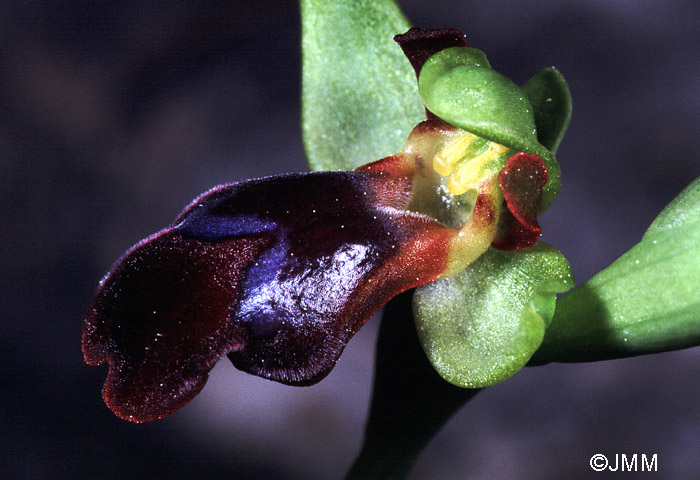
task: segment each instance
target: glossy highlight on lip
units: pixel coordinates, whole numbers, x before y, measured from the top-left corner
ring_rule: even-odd
[[[407,177],[394,178],[379,168],[365,172],[332,172],[286,175],[222,186],[201,196],[180,215],[173,225],[129,250],[102,282],[86,320],[83,333],[83,351],[88,364],[110,363],[110,371],[103,393],[106,402],[121,418],[144,422],[165,416],[189,401],[201,389],[213,364],[224,354],[241,370],[294,386],[312,384],[329,374],[350,337],[386,302],[400,292],[437,278],[444,269],[452,231],[425,216],[405,211],[410,183]],[[391,187],[379,187],[387,178]]]

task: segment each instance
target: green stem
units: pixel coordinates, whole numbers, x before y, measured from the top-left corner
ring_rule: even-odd
[[[443,380],[435,371],[428,361],[419,342],[413,320],[411,301],[413,292],[405,292],[392,300],[384,309],[377,349],[373,397],[362,450],[347,475],[345,480],[390,479],[400,479],[407,475],[418,455],[434,435],[458,409],[476,395],[479,390],[458,388]]]

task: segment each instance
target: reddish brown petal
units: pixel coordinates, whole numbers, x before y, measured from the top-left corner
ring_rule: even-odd
[[[538,155],[520,152],[510,157],[505,166],[499,175],[499,182],[507,208],[501,215],[498,231],[492,246],[502,250],[519,250],[534,245],[542,233],[537,218],[537,213],[541,202],[542,190],[548,179],[547,168]]]
[[[456,231],[446,229],[432,219],[403,210],[410,199],[411,172],[400,155],[376,162],[357,172],[329,172],[273,177],[218,187],[199,198],[180,215],[173,226],[133,247],[114,267],[102,283],[84,324],[83,347],[86,362],[93,365],[108,362],[110,369],[103,393],[106,403],[122,418],[138,422],[158,419],[183,406],[202,389],[211,368],[223,353],[243,371],[288,384],[304,385],[317,382],[330,372],[351,336],[392,297],[405,290],[436,279],[446,268],[449,244]]]
[[[183,238],[170,228],[146,240],[129,251],[102,282],[94,302],[88,313],[83,330],[83,350],[86,363],[93,365],[109,362],[109,374],[103,389],[103,397],[108,406],[121,418],[139,422],[155,420],[171,413],[190,401],[203,387],[209,371],[223,354],[241,346],[229,319],[230,306],[236,304],[241,294],[240,283],[245,268],[269,242],[269,238],[243,237],[213,245]]]
[[[453,233],[432,220],[403,210],[410,198],[411,172],[400,156],[386,158],[364,167],[359,172],[329,172],[281,176],[224,187],[203,197],[180,218],[178,228],[185,235],[208,241],[220,238],[225,230],[238,233],[241,229],[233,226],[243,218],[257,229],[268,229],[276,240],[249,268],[243,281],[241,301],[232,311],[233,321],[243,341],[243,347],[229,353],[229,359],[241,370],[287,384],[304,385],[318,382],[330,372],[352,335],[387,301],[400,292],[435,279],[445,270],[449,240]]]

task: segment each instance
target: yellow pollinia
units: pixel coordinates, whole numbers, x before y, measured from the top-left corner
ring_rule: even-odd
[[[487,140],[468,132],[462,132],[444,146],[433,158],[433,169],[442,176],[448,177],[447,188],[453,195],[460,195],[471,189],[478,189],[481,182],[497,173],[499,167],[503,165],[507,157],[508,147]]]

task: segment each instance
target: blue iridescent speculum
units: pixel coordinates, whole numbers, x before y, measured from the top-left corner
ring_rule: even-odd
[[[212,366],[224,354],[241,370],[294,386],[317,383],[331,371],[351,336],[382,306],[400,292],[457,274],[492,247],[516,251],[534,245],[540,233],[536,214],[548,205],[558,189],[558,168],[552,152],[536,141],[537,109],[531,107],[526,93],[491,71],[482,53],[467,49],[463,35],[453,30],[430,31],[412,30],[397,39],[420,74],[419,81],[429,118],[414,129],[401,152],[350,171],[282,175],[220,186],[198,197],[169,227],[132,247],[116,264],[101,283],[83,326],[83,351],[87,364],[109,363],[109,374],[102,393],[106,403],[119,417],[138,422],[155,420],[178,410],[200,391]],[[474,75],[490,79],[482,91],[487,111],[465,110],[459,101],[450,100],[455,85],[464,80]],[[531,109],[508,118],[508,108]]]

